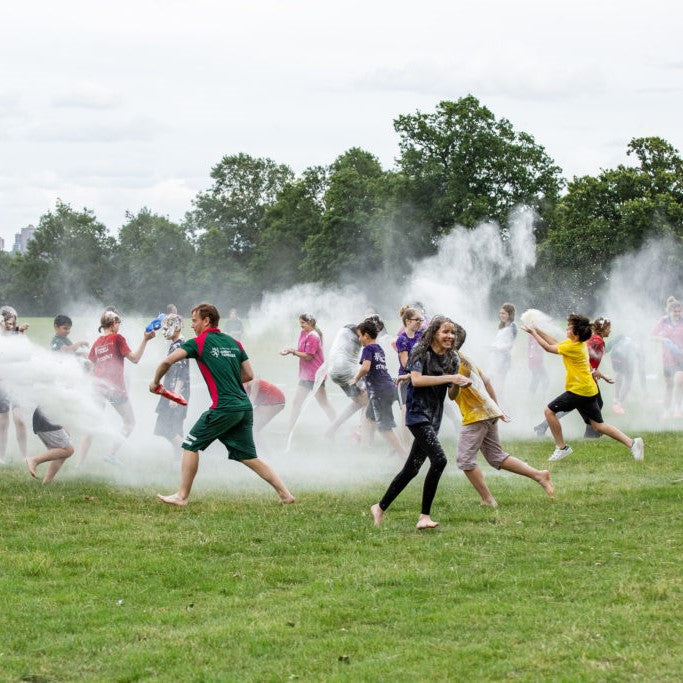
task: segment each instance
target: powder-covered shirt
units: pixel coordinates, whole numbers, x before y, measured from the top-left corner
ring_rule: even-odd
[[[89,359],[94,365],[94,376],[99,379],[105,390],[114,390],[121,393],[126,394],[124,378],[124,358],[132,352],[125,339],[121,334],[111,334],[100,336],[91,347],[89,354]]]
[[[652,336],[659,337],[669,341],[662,343],[662,357],[664,367],[673,367],[683,362],[683,318],[676,323],[667,315],[660,319],[652,332]]]
[[[67,337],[63,337],[61,336],[55,335],[52,340],[50,346],[51,350],[56,351],[61,351],[63,346],[71,346],[72,344],[71,340]]]
[[[473,383],[467,387],[461,387],[455,399],[462,415],[462,424],[465,425],[493,418],[501,417],[503,414],[499,407],[493,400],[486,389],[483,379],[481,370],[477,367],[472,365],[470,360],[461,354],[460,359],[459,373],[471,379]]]
[[[386,359],[384,351],[379,344],[373,343],[363,347],[359,364],[363,364],[366,360],[370,360],[370,370],[364,377],[368,391],[369,396],[372,398],[396,392],[395,385],[386,367]]]
[[[448,388],[447,384],[425,387],[414,387],[410,381],[407,389],[406,412],[405,424],[410,425],[430,423],[437,433],[441,423],[443,412],[443,404]],[[410,372],[414,371],[419,372],[423,375],[436,376],[447,374],[443,368],[447,357],[436,354],[430,347],[423,359],[410,358],[406,369]],[[456,374],[459,363],[458,362],[452,372]]]
[[[189,359],[185,358],[173,364],[165,376],[163,382],[164,386],[170,390],[179,392],[187,400],[189,400],[190,394],[190,380]],[[171,401],[161,396],[156,407],[156,413],[165,412],[166,409],[177,411],[185,417],[188,407],[176,404],[171,408]],[[181,347],[185,341],[181,336],[170,344],[167,355],[169,355]],[[182,386],[178,386],[178,382],[182,382]]]
[[[347,383],[356,375],[359,355],[361,349],[361,345],[357,335],[353,324],[348,324],[341,328],[335,337],[328,355],[329,375],[333,381]]]
[[[316,372],[323,363],[324,359],[322,344],[320,337],[316,331],[307,332],[302,330],[300,334],[297,347],[297,351],[313,355],[310,360],[299,358],[299,379],[306,381],[315,381]]]
[[[201,373],[205,381],[212,400],[210,409],[231,412],[251,410],[252,406],[242,384],[241,373],[241,364],[249,358],[240,342],[216,328],[209,328],[193,339],[185,341],[180,348],[186,351],[188,357],[196,359]]]
[[[557,349],[562,358],[566,371],[565,389],[577,395],[586,397],[595,396],[598,392],[597,385],[592,376],[591,371],[587,346],[585,342],[575,341],[567,339],[558,344]]]

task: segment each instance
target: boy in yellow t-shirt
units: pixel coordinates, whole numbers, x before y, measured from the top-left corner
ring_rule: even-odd
[[[644,446],[642,438],[632,439],[613,426],[604,422],[598,402],[598,389],[591,372],[587,347],[585,342],[591,337],[592,331],[588,317],[572,314],[568,318],[567,339],[560,342],[535,327],[522,326],[523,330],[533,335],[535,339],[547,352],[561,355],[566,371],[565,392],[549,403],[544,412],[548,425],[555,440],[556,448],[548,461],[558,461],[572,453],[573,449],[565,443],[560,423],[556,413],[577,410],[586,424],[590,425],[596,432],[607,435],[627,446],[635,460],[644,460]]]
[[[462,427],[457,446],[457,463],[482,498],[482,504],[497,507],[497,502],[486,485],[483,474],[477,464],[477,454],[480,450],[489,464],[496,469],[502,469],[528,477],[539,483],[549,496],[554,498],[554,489],[548,470],[539,471],[504,451],[500,444],[498,433],[498,420],[509,421],[498,405],[495,392],[489,379],[461,353],[459,373],[471,379],[472,385],[455,388],[449,394],[456,402],[462,415]],[[462,340],[458,340],[457,349],[465,342],[464,329]]]

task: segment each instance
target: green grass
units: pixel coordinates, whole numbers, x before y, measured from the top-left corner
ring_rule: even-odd
[[[44,488],[17,466],[1,469],[0,548],[0,679],[42,681],[77,680],[425,680],[567,680],[680,679],[683,675],[681,610],[682,470],[680,433],[648,434],[646,462],[636,464],[617,443],[584,441],[578,454],[552,466],[558,497],[552,503],[532,481],[485,472],[501,507],[497,512],[478,505],[475,492],[451,464],[443,480],[432,512],[442,525],[432,532],[415,532],[422,476],[395,501],[381,528],[373,527],[367,508],[381,496],[383,485],[355,492],[303,492],[295,506],[281,507],[264,484],[264,495],[229,496],[198,490],[187,510],[171,509],[153,501],[153,490],[123,489],[89,481],[61,481]],[[548,453],[545,442],[515,443],[539,467]]]

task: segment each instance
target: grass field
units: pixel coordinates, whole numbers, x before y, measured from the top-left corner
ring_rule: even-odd
[[[680,433],[646,434],[647,460],[636,464],[616,442],[582,442],[580,453],[552,466],[558,499],[550,502],[536,484],[518,477],[486,475],[501,507],[496,511],[479,506],[474,491],[450,463],[432,511],[442,526],[430,532],[415,532],[422,476],[392,505],[381,528],[374,528],[367,508],[380,497],[384,485],[343,492],[304,490],[294,506],[281,507],[265,485],[262,495],[199,491],[187,509],[169,509],[153,500],[154,489],[120,488],[90,480],[65,480],[43,488],[19,465],[0,469],[0,596],[3,626],[0,636],[0,679],[9,681],[116,680],[392,680],[680,680],[683,675],[682,579],[683,475]],[[547,456],[547,442],[508,443],[539,467]]]

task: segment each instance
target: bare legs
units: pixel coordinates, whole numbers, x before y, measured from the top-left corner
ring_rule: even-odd
[[[16,436],[19,448],[20,455],[23,459],[27,459],[27,435],[25,423],[20,413],[20,408],[15,407],[12,411],[12,413]],[[0,413],[0,464],[4,463],[6,459],[7,446],[9,426],[9,412]]]
[[[181,468],[181,482],[177,492],[167,497],[157,493],[157,498],[161,501],[168,504],[183,507],[187,505],[194,480],[198,470],[199,458],[198,452],[184,450]],[[251,469],[274,488],[283,504],[295,503],[295,499],[273,469],[266,463],[258,458],[254,458],[240,461]]]
[[[33,478],[38,478],[36,471],[37,466],[46,462],[51,462],[47,472],[43,480],[44,485],[51,482],[63,464],[74,452],[74,447],[70,445],[66,448],[53,448],[41,455],[27,458],[26,460],[29,472]]]
[[[267,463],[257,458],[244,460],[241,462],[251,469],[274,488],[283,504],[295,503],[295,499],[286,487],[277,474]]]

